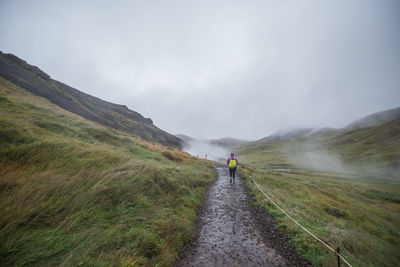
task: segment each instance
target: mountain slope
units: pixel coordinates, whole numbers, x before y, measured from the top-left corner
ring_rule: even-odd
[[[181,140],[175,136],[161,130],[153,125],[152,119],[146,119],[140,114],[127,108],[126,106],[119,105],[104,101],[96,97],[84,93],[60,82],[54,80],[48,75],[35,66],[30,65],[12,54],[5,54],[0,51],[0,76],[16,85],[25,89],[32,93],[45,98],[64,109],[81,116],[87,119],[115,129],[121,130],[134,135],[148,141],[156,142],[165,145],[173,147],[180,147]]]
[[[224,137],[226,138],[214,139],[209,141],[211,145],[216,145],[231,149],[233,149],[237,147],[242,144],[246,143],[247,141],[237,139],[229,137]]]
[[[260,188],[284,210],[325,242],[334,247],[340,247],[341,254],[354,266],[399,266],[400,258],[398,251],[400,243],[400,118],[399,109],[392,109],[362,118],[342,129],[323,128],[295,138],[284,139],[278,138],[267,138],[262,142],[254,142],[243,145],[238,153],[239,160],[246,164],[246,168],[239,169],[239,173],[247,179],[247,184],[252,190],[258,203],[274,215],[280,226],[294,241],[299,252],[311,261],[316,266],[335,266],[337,260],[320,243],[314,240],[278,209],[265,200],[265,195],[258,189]]]
[[[289,140],[290,140],[305,136],[313,132],[315,130],[311,128],[297,128],[299,129],[294,129],[282,131],[278,131],[278,132],[256,141],[256,143],[261,143],[270,141]]]
[[[190,142],[195,141],[195,139],[189,136],[182,134],[175,134],[175,136],[176,136],[185,142],[189,143]]]
[[[400,114],[397,118],[377,125],[360,128],[355,128],[349,132],[348,127],[345,132],[341,132],[330,137],[326,137],[323,143],[325,148],[340,152],[344,161],[353,162],[377,163],[384,162],[384,167],[398,171],[400,171]]]
[[[353,122],[344,128],[344,130],[351,130],[375,126],[391,121],[395,119],[400,118],[400,107],[383,111],[371,114],[371,115],[364,117]]]
[[[358,120],[346,127],[341,129],[324,129],[292,139],[272,138],[265,138],[260,141],[246,144],[241,147],[240,153],[247,161],[261,165],[292,166],[330,171],[343,171],[358,172],[361,170],[369,170],[368,172],[375,175],[380,174],[385,174],[399,176],[400,172],[400,109],[398,108],[376,113]]]
[[[193,158],[185,153],[134,137],[130,134],[85,119],[57,106],[46,99],[33,94],[0,76],[0,266],[170,266],[175,260],[181,245],[190,239],[194,225],[195,211],[215,177],[215,173],[210,163]]]

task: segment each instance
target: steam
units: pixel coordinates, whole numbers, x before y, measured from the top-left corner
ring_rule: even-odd
[[[367,176],[393,178],[400,179],[400,173],[398,169],[393,169],[385,168],[382,162],[375,164],[359,162],[348,163],[341,157],[340,153],[334,152],[326,149],[319,143],[311,140],[304,143],[295,145],[291,144],[286,147],[286,159],[289,164],[297,168],[325,172],[347,174],[362,176]]]
[[[193,156],[202,158],[206,158],[209,160],[218,161],[222,161],[229,156],[230,152],[227,148],[218,145],[214,145],[209,142],[210,141],[202,140],[191,140],[185,142],[189,144],[185,146],[184,146],[182,150],[192,155]]]
[[[307,169],[318,171],[330,172],[337,173],[353,173],[356,171],[354,169],[344,163],[341,159],[339,155],[329,152],[321,148],[316,148],[314,144],[308,142],[307,144],[297,147],[295,153],[287,153],[287,159],[288,163],[298,168]]]

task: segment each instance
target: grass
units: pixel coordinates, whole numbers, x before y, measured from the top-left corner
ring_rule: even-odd
[[[258,143],[242,146],[238,154],[239,160],[249,165],[240,171],[257,199],[256,204],[267,208],[277,219],[280,229],[289,235],[295,243],[299,253],[309,259],[315,266],[337,266],[335,255],[302,230],[274,206],[266,200],[264,195],[250,182],[253,178],[273,200],[308,229],[334,248],[339,247],[343,256],[354,266],[400,266],[400,182],[399,178],[400,146],[400,119],[395,119],[379,125],[351,130],[334,130],[316,137]]]
[[[382,176],[399,180],[400,174],[400,118],[378,125],[349,131],[341,129],[336,130],[317,136],[290,140],[270,141],[241,146],[239,153],[244,160],[251,163],[256,166],[274,168],[299,168],[320,171],[326,171],[369,176]]]
[[[254,168],[246,156],[242,161],[247,161],[246,168],[240,169],[240,173],[246,180],[247,185],[251,188],[256,198],[256,204],[264,207],[277,219],[280,230],[289,235],[294,242],[299,253],[308,259],[316,266],[337,266],[335,255],[302,230],[272,204],[265,197],[250,180],[254,179],[268,195],[301,224],[333,247],[340,247],[342,255],[354,266],[399,266],[400,262],[400,211],[400,182],[395,180],[384,180],[367,177],[299,170],[291,170],[275,171],[270,169]],[[256,165],[260,167],[260,163],[263,159],[259,158]],[[280,164],[285,166],[285,161]]]
[[[191,238],[196,209],[205,195],[206,189],[215,178],[215,173],[210,163],[193,158],[187,154],[138,139],[127,134],[98,125],[66,111],[0,78],[0,204],[2,208],[0,214],[0,266],[55,266],[169,266],[174,262],[182,245]]]

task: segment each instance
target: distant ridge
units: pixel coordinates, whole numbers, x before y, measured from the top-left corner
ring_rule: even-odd
[[[346,126],[345,127],[336,129],[327,127],[315,129],[311,128],[298,128],[287,130],[282,130],[258,140],[253,142],[249,142],[248,144],[254,144],[267,142],[286,141],[304,137],[311,138],[328,134],[340,134],[346,132],[364,128],[377,126],[400,118],[400,107],[374,113],[354,121]]]
[[[367,173],[373,175],[386,175],[389,177],[400,177],[400,108],[395,108],[372,114],[357,120],[342,128],[336,129],[328,128],[314,129],[296,129],[271,135],[257,141],[244,144],[240,147],[239,154],[244,155],[252,159],[259,159],[268,158],[268,164],[277,164],[277,162],[285,162],[303,168],[313,168],[321,170],[329,168],[337,170],[340,169],[356,173]]]
[[[140,114],[127,108],[126,106],[114,104],[82,92],[58,81],[51,79],[51,77],[37,67],[31,65],[12,54],[7,54],[0,51],[0,75],[14,84],[27,90],[32,93],[45,98],[49,100],[53,103],[68,111],[100,124],[132,134],[145,140],[159,143],[168,146],[177,148],[181,148],[181,140],[177,137],[164,131],[153,125],[152,120],[144,117]]]
[[[302,137],[312,133],[315,129],[311,128],[298,128],[294,129],[286,130],[279,131],[275,133],[256,141],[256,143],[262,142],[275,141],[286,140],[290,140]]]
[[[400,107],[392,109],[377,112],[357,120],[351,123],[344,128],[346,130],[351,130],[369,127],[376,126],[390,121],[395,119],[400,118]]]
[[[223,138],[210,140],[209,142],[214,145],[216,145],[232,149],[241,145],[247,142],[249,142],[248,141],[237,139],[230,137],[225,137]]]

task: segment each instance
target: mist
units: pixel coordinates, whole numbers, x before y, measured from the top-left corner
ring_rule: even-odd
[[[300,144],[288,144],[285,149],[290,152],[285,154],[286,162],[296,168],[324,172],[342,174],[349,174],[357,176],[368,176],[379,177],[379,179],[388,179],[392,177],[400,180],[400,172],[397,170],[385,167],[385,161],[381,160],[372,164],[360,161],[354,162],[351,164],[343,159],[340,153],[326,149],[318,141],[312,140],[307,140]]]
[[[341,159],[339,154],[333,153],[316,146],[313,142],[306,142],[306,143],[293,147],[289,147],[289,150],[293,152],[286,154],[286,159],[288,163],[298,168],[325,172],[342,173],[355,173],[352,167],[346,165]]]
[[[190,141],[186,141],[186,145],[182,148],[183,151],[188,153],[192,155],[193,156],[210,160],[217,161],[223,161],[230,156],[230,151],[226,148],[222,146],[216,145],[211,144],[209,141],[205,140],[192,140]]]

